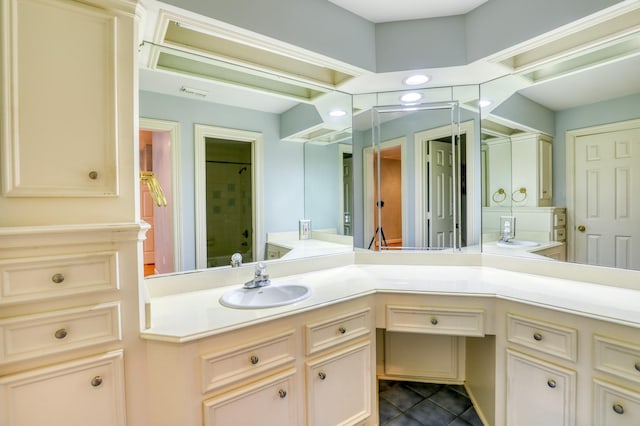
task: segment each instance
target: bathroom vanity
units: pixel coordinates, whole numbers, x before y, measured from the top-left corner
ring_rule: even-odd
[[[540,260],[509,260],[525,272],[512,272],[501,256],[479,255],[442,256],[431,254],[358,253],[334,257],[342,265],[288,275],[285,268],[272,274],[272,285],[296,282],[311,287],[312,297],[291,305],[259,310],[230,309],[218,304],[220,296],[234,286],[174,292],[179,276],[149,283],[151,326],[141,334],[147,341],[150,398],[155,408],[153,425],[171,425],[181,418],[191,424],[217,425],[271,418],[275,424],[377,424],[376,377],[447,383],[464,383],[484,422],[493,425],[513,424],[513,418],[527,418],[550,425],[595,424],[637,424],[640,414],[640,295],[636,290],[533,274],[541,265]],[[201,277],[214,280],[213,271]],[[627,279],[620,273],[621,285]],[[290,266],[300,271],[300,264]]]

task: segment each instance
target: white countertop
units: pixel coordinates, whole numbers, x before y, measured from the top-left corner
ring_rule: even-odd
[[[307,299],[291,305],[264,309],[233,309],[222,306],[218,301],[223,293],[240,285],[214,288],[167,295],[151,298],[151,327],[140,334],[146,339],[174,342],[187,342],[239,328],[378,292],[408,293],[442,295],[493,297],[521,302],[632,326],[640,327],[640,291],[636,290],[505,270],[486,266],[459,266],[376,264],[352,264],[343,266],[271,279],[273,285],[288,283],[302,283],[312,288],[312,295]]]

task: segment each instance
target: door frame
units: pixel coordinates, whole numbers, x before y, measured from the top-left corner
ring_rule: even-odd
[[[252,262],[264,258],[265,237],[263,237],[264,220],[263,215],[263,134],[256,132],[206,125],[194,124],[194,164],[195,182],[194,186],[195,208],[195,241],[196,269],[207,269],[207,243],[206,220],[206,138],[214,138],[251,143],[252,161],[252,224],[253,228],[252,237],[252,252],[255,259],[244,259],[245,262]]]
[[[338,234],[344,235],[344,208],[345,210],[344,201],[344,171],[343,173],[344,165],[344,158],[343,154],[348,153],[353,153],[353,149],[352,145],[340,144],[338,146],[338,223]],[[353,232],[353,223],[352,225],[352,234]],[[353,184],[352,186],[352,193],[353,191]],[[352,175],[353,177],[353,170]]]
[[[628,130],[636,128],[640,128],[640,119],[633,119],[618,122],[605,124],[573,130],[567,131],[565,135],[566,155],[566,202],[567,222],[566,226],[567,262],[575,262],[575,231],[576,203],[575,184],[576,180],[575,171],[575,146],[577,138],[594,134]]]
[[[140,117],[139,120],[139,130],[155,132],[168,132],[170,140],[171,170],[171,181],[172,213],[173,263],[175,272],[182,271],[183,267],[182,248],[183,244],[182,235],[182,202],[181,177],[182,175],[180,153],[181,142],[180,141],[180,122]],[[140,216],[140,211],[137,215]]]
[[[378,210],[372,211],[370,207],[373,204],[374,196],[378,186],[373,180],[374,173],[373,168],[373,164],[374,148],[380,150],[400,146],[401,154],[401,185],[402,231],[403,245],[405,244],[408,233],[407,204],[407,174],[406,151],[407,140],[405,136],[381,142],[378,147],[370,146],[363,149],[364,184],[364,199],[366,204],[364,208],[364,218],[363,222],[364,228],[364,243],[367,244],[375,234],[375,230],[373,226],[375,222],[374,215]]]

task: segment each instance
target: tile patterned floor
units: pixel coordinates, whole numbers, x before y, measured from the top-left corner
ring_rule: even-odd
[[[463,386],[413,382],[379,380],[379,422],[381,426],[483,426]]]

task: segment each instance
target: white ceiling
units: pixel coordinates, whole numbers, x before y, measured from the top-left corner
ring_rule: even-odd
[[[375,23],[439,17],[447,16],[462,15],[474,9],[488,0],[376,0],[327,0],[338,6]]]

